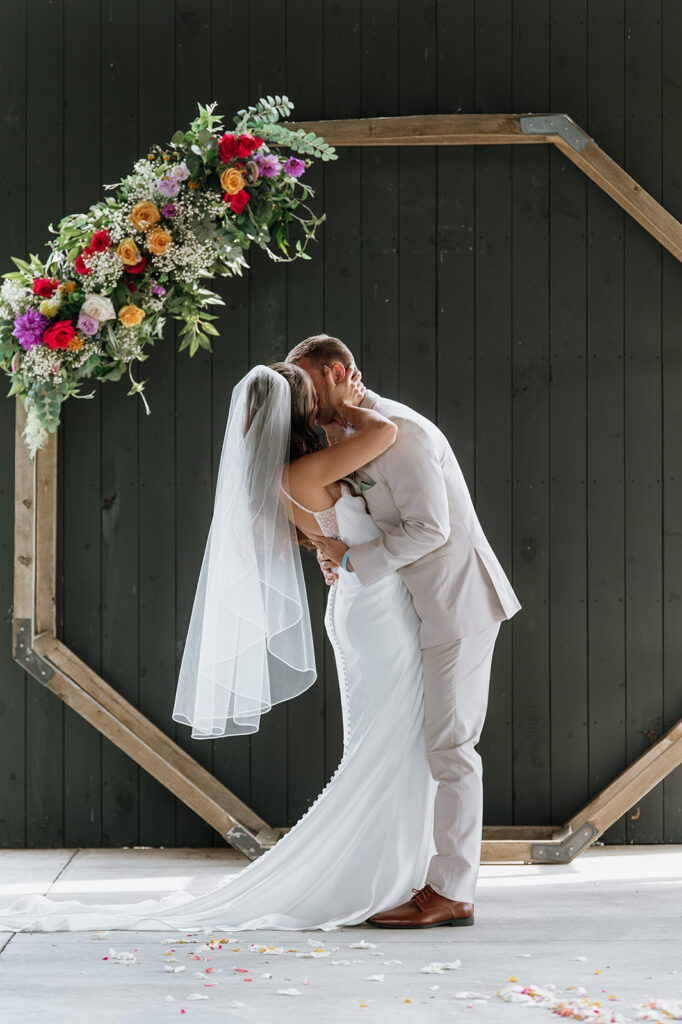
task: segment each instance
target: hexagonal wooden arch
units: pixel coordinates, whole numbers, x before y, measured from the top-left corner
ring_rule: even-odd
[[[22,437],[26,411],[17,397],[15,451],[15,565],[13,623],[13,656],[21,666],[130,756],[251,860],[263,853],[287,829],[273,828],[126,700],[56,636],[57,433],[50,435],[48,445],[31,460]],[[553,144],[678,259],[682,261],[682,224],[657,203],[566,114],[526,115],[435,115],[287,123],[287,127],[315,132],[335,146],[393,146]],[[603,832],[682,762],[682,723],[681,719],[563,826],[495,826],[483,828],[482,862],[567,863],[595,841]]]

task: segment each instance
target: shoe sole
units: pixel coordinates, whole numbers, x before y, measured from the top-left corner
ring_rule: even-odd
[[[456,918],[426,925],[416,924],[392,924],[368,920],[367,923],[371,924],[376,927],[391,928],[428,928],[440,926],[472,926],[474,923],[474,915],[468,917]]]

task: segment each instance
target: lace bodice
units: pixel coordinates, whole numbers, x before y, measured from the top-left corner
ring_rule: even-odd
[[[354,493],[353,489],[344,481],[340,481],[341,494],[334,505],[328,509],[316,512],[307,508],[296,501],[282,488],[283,492],[298,507],[314,516],[324,536],[341,540],[350,547],[364,542],[381,535],[381,530],[369,514],[366,502],[361,495]]]
[[[336,510],[336,506],[333,506],[328,509],[318,512],[312,512],[325,537],[340,538]]]
[[[317,512],[307,508],[298,502],[282,487],[283,493],[300,509],[314,516],[324,536],[333,538],[340,539],[336,509],[336,504],[327,509]],[[342,483],[342,494],[350,493],[350,489]]]

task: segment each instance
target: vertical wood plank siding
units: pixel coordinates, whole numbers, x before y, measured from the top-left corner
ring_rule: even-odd
[[[434,417],[453,443],[489,537],[525,608],[502,632],[496,649],[488,716],[479,747],[484,761],[486,824],[561,824],[682,715],[682,476],[679,459],[682,424],[682,267],[554,148],[493,146],[476,148],[351,148],[310,174],[317,208],[328,213],[311,261],[281,267],[255,250],[248,275],[216,285],[225,300],[213,353],[179,354],[172,328],[134,372],[147,383],[150,417],[121,383],[92,387],[94,399],[67,402],[60,431],[59,624],[64,641],[273,825],[294,824],[323,787],[341,756],[341,716],[333,657],[322,627],[326,589],[312,557],[304,556],[320,678],[314,687],[290,705],[274,707],[255,736],[201,743],[171,721],[175,684],[211,514],[231,389],[252,363],[279,358],[302,337],[325,329],[350,343],[369,385]],[[147,150],[193,117],[197,102],[216,100],[227,115],[265,93],[289,93],[298,120],[447,112],[567,112],[676,217],[682,216],[682,13],[674,0],[496,0],[480,5],[471,0],[258,0],[100,0],[13,0],[0,9],[3,123],[2,258],[41,251],[49,223],[90,205]],[[0,599],[5,609],[0,626],[0,846],[220,845],[220,837],[15,664],[11,657],[14,404],[0,403]],[[682,842],[682,772],[680,768],[605,833],[607,843]]]

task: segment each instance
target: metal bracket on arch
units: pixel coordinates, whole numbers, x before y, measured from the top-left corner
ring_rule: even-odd
[[[531,862],[536,863],[569,863],[601,833],[591,822],[586,822],[559,843],[531,843]]]
[[[523,134],[556,134],[560,136],[577,152],[581,152],[591,140],[567,114],[538,115],[524,115],[520,117],[521,130]]]
[[[32,648],[32,623],[30,619],[17,619],[14,637],[14,659],[39,682],[46,687],[55,672],[54,667]]]

